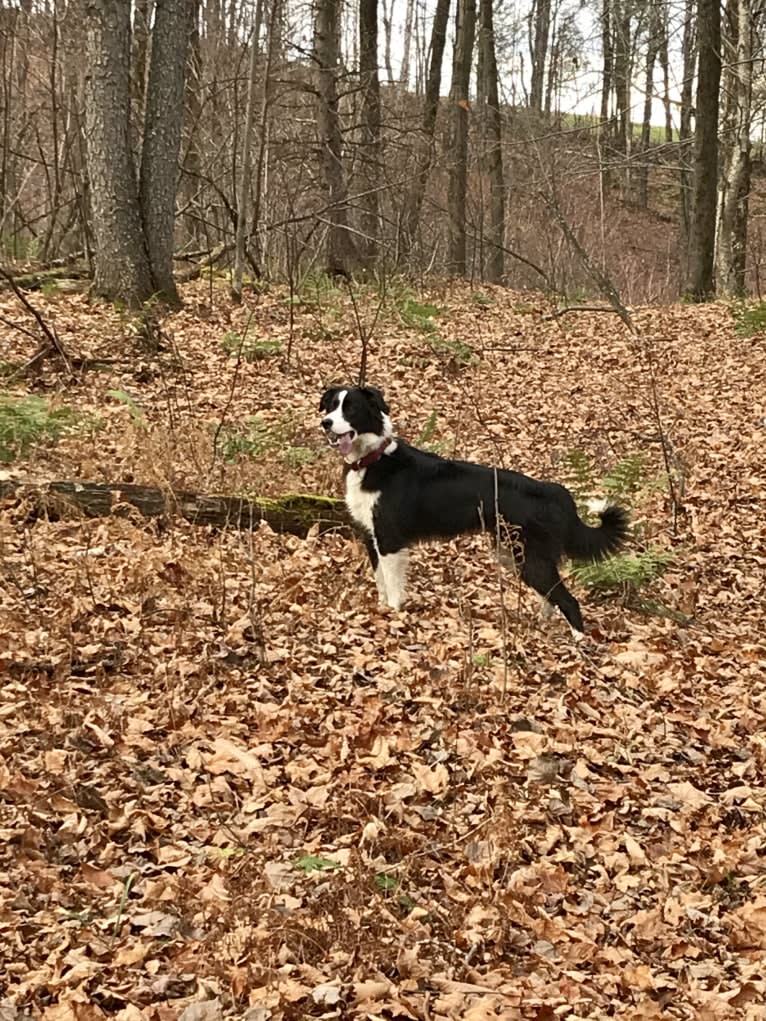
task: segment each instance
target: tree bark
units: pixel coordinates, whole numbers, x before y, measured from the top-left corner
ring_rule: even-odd
[[[602,0],[601,19],[601,29],[603,60],[601,101],[600,132],[602,138],[606,138],[610,133],[610,102],[613,82],[614,68],[614,56],[612,24],[611,0]]]
[[[650,11],[645,66],[645,91],[641,138],[641,164],[638,177],[638,204],[641,209],[648,209],[649,164],[649,154],[651,138],[651,120],[654,86],[654,68],[660,46],[661,22],[661,13],[658,0],[652,0]]]
[[[315,17],[314,48],[317,71],[317,122],[320,150],[320,161],[329,208],[328,213],[329,220],[325,258],[327,272],[332,275],[350,276],[356,263],[356,247],[348,228],[347,188],[342,153],[342,138],[336,78],[339,58],[340,4],[335,0],[317,0]]]
[[[474,42],[476,9],[475,0],[458,0],[456,13],[452,76],[452,85],[450,93],[450,115],[451,123],[449,153],[451,160],[448,194],[449,230],[449,271],[456,275],[465,276],[467,271],[466,220],[469,114],[470,110],[469,95],[470,74]]]
[[[157,0],[152,38],[144,124],[139,197],[144,234],[146,239],[154,292],[169,304],[178,305],[180,301],[173,276],[175,205],[180,144],[184,109],[184,87],[188,50],[195,10],[193,0]]]
[[[418,147],[413,183],[406,196],[402,216],[402,227],[399,240],[399,262],[404,261],[408,258],[418,230],[423,200],[434,154],[434,137],[438,110],[442,68],[450,6],[450,0],[437,0],[432,27],[429,70],[426,84],[421,138]]]
[[[745,295],[745,282],[748,210],[751,175],[751,157],[754,15],[750,0],[729,0],[726,10],[725,79],[723,90],[724,104],[720,137],[722,171],[719,181],[715,277],[717,295],[733,297]]]
[[[688,245],[691,220],[692,183],[691,162],[692,134],[691,130],[692,116],[693,83],[697,54],[697,29],[694,17],[694,8],[695,0],[685,0],[685,8],[682,44],[683,76],[679,122],[679,155],[680,171],[679,212],[680,226],[679,249],[682,257],[681,272],[681,282],[687,281],[689,268],[688,257]]]
[[[411,56],[411,49],[414,20],[414,0],[407,0],[405,19],[402,62],[400,70],[400,84],[405,91],[409,87]]]
[[[130,93],[129,71],[130,59],[130,5],[121,0],[88,0],[86,9],[87,25],[86,57],[88,66],[85,82],[85,128],[93,226],[96,248],[94,293],[111,301],[122,301],[131,306],[139,306],[151,296],[153,289],[149,258],[142,229],[137,185],[129,135]]]
[[[489,245],[486,258],[485,276],[489,282],[497,283],[502,280],[504,273],[504,248],[505,192],[502,145],[502,125],[500,109],[492,0],[480,0],[480,47],[482,73],[478,76],[485,132],[485,145],[484,150],[485,170],[489,183],[488,224],[485,236]]]
[[[237,196],[237,221],[235,231],[235,254],[231,286],[231,297],[236,304],[241,303],[247,229],[252,163],[252,146],[255,117],[259,40],[263,13],[263,0],[257,0],[255,24],[251,40],[248,89],[245,122],[242,140],[242,154],[239,186]]]
[[[350,526],[344,502],[338,499],[310,494],[290,494],[275,498],[246,499],[120,483],[97,483],[77,481],[57,481],[29,484],[14,480],[0,480],[0,499],[11,499],[17,496],[33,501],[32,518],[44,516],[54,520],[81,515],[89,518],[125,514],[127,507],[133,507],[144,517],[179,516],[196,525],[223,528],[252,529],[265,520],[273,530],[303,536],[315,525],[322,532]]]
[[[363,265],[370,267],[374,265],[378,256],[380,222],[379,217],[378,188],[380,180],[380,129],[381,125],[380,88],[378,72],[378,0],[359,0],[359,66],[362,94],[361,133],[361,149],[363,194],[360,201],[362,206],[361,226],[363,236],[360,243],[360,254]]]
[[[698,68],[693,178],[692,214],[689,238],[689,276],[687,293],[694,301],[706,301],[714,296],[713,270],[716,227],[716,207],[718,164],[718,132],[719,90],[721,70],[720,43],[720,13],[719,0],[698,0]]]
[[[529,100],[529,107],[538,113],[543,111],[543,103],[546,61],[548,50],[551,14],[551,0],[534,0],[529,16],[530,35],[531,77]]]

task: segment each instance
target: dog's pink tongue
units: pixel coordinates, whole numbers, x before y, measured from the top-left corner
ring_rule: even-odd
[[[338,445],[340,451],[344,456],[350,453],[353,441],[353,434],[349,432],[339,436]]]

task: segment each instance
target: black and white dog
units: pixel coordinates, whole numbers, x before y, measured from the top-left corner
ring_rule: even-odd
[[[558,606],[578,640],[584,633],[579,603],[563,584],[556,565],[565,556],[578,560],[598,560],[619,549],[627,535],[628,519],[625,509],[596,500],[589,509],[601,517],[601,527],[590,527],[579,518],[572,494],[559,484],[535,480],[517,472],[448,459],[416,449],[395,436],[383,393],[378,388],[345,386],[328,389],[321,398],[322,426],[330,443],[338,448],[347,463],[346,502],[350,515],[363,530],[381,601],[398,610],[405,599],[408,547],[422,540],[453,538],[463,533],[481,531],[498,532],[523,580],[540,595],[547,612]]]

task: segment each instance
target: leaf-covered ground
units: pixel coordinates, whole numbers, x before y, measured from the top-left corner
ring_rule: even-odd
[[[213,531],[174,521],[146,521],[130,510],[104,520],[48,519],[23,495],[5,503],[0,527],[0,1016],[86,1021],[114,1014],[123,1021],[341,1019],[763,1018],[766,999],[766,457],[766,362],[763,336],[738,338],[725,307],[635,310],[645,341],[633,341],[614,316],[579,313],[553,321],[539,296],[465,289],[419,297],[389,294],[372,332],[367,379],[385,387],[400,432],[449,454],[495,463],[595,490],[616,464],[631,464],[635,543],[675,555],[665,575],[635,596],[580,594],[591,638],[577,649],[562,620],[540,621],[533,598],[498,573],[492,549],[478,538],[416,551],[410,605],[401,613],[379,609],[363,552],[352,537]],[[341,492],[341,467],[317,432],[317,400],[323,385],[356,377],[361,348],[349,295],[319,289],[291,308],[282,291],[265,295],[232,312],[221,288],[188,290],[185,310],[163,320],[158,352],[136,354],[135,322],[78,298],[34,298],[71,353],[101,361],[67,382],[58,365],[45,364],[32,390],[79,415],[70,433],[34,446],[4,472],[20,479],[84,478],[240,493]],[[30,357],[30,340],[5,330],[5,359]],[[372,327],[377,299],[359,296],[361,322]],[[669,466],[681,506],[674,511],[664,473]],[[6,297],[3,316],[21,317]]]

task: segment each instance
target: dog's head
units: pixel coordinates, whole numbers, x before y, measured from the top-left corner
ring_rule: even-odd
[[[320,409],[324,414],[321,424],[330,443],[338,448],[349,463],[359,459],[380,445],[383,439],[394,436],[388,413],[389,409],[381,390],[374,387],[339,386],[328,389],[321,398]]]

